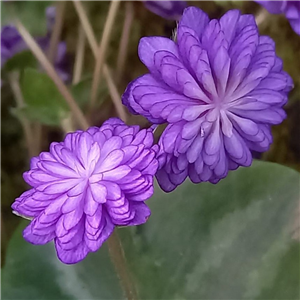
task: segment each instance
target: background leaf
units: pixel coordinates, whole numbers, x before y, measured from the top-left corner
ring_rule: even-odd
[[[21,77],[21,88],[25,103],[26,103],[26,107],[19,109],[14,110],[17,115],[21,114],[34,121],[38,121],[44,124],[51,125],[60,125],[61,120],[65,118],[69,114],[69,109],[67,104],[55,85],[51,79],[45,74],[33,69],[25,69]]]
[[[21,70],[27,68],[34,68],[38,66],[37,61],[33,54],[29,51],[26,51],[26,50],[19,53],[15,54],[12,58],[8,59],[4,66],[4,71],[8,72],[10,71],[17,70]]]
[[[84,79],[71,87],[71,91],[73,95],[74,98],[80,107],[80,108],[84,110],[85,109],[87,104],[89,103],[91,94],[92,78],[87,77],[89,78]],[[98,96],[97,101],[97,105],[100,106],[104,101],[108,94],[106,83],[103,79],[99,84],[100,85],[98,88],[97,94]]]
[[[153,214],[144,226],[119,229],[124,245],[129,266],[137,285],[140,299],[299,299],[299,242],[291,238],[292,225],[296,216],[295,211],[299,202],[299,174],[291,169],[278,165],[264,162],[254,162],[253,167],[240,169],[231,173],[227,178],[215,185],[204,183],[195,185],[187,181],[174,192],[167,195],[157,187],[155,194],[148,202]],[[70,266],[64,265],[57,260],[52,244],[41,246],[34,246],[21,239],[21,227],[15,234],[9,246],[6,264],[2,272],[2,299],[121,299],[122,295],[112,266],[108,259],[106,245],[97,252],[90,254],[87,259],[76,265]]]
[[[17,16],[28,30],[29,30],[31,34],[36,35],[45,35],[47,27],[45,15],[46,15],[46,8],[52,4],[52,1],[40,1],[39,5],[36,5],[35,1],[7,1],[5,2],[1,1],[1,22],[2,26],[4,25],[11,24],[12,20]]]
[[[82,110],[85,106],[89,101],[90,99],[90,94],[92,83],[92,78],[87,78],[75,84],[71,87],[71,91],[74,98]]]

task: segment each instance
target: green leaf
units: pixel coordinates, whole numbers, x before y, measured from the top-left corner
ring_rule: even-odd
[[[18,118],[25,118],[31,121],[38,122],[39,122],[45,125],[52,126],[59,126],[60,124],[60,118],[58,119],[55,115],[53,118],[53,111],[50,109],[46,107],[37,108],[31,107],[23,107],[21,108],[11,108],[10,110],[12,114],[13,115]],[[64,115],[66,117],[68,116],[64,114],[62,117],[62,119]]]
[[[157,187],[155,194],[148,202],[153,214],[146,224],[142,226],[119,229],[129,266],[137,286],[140,299],[284,299],[299,299],[299,242],[292,239],[292,229],[296,216],[296,209],[299,204],[299,174],[291,169],[278,165],[264,162],[254,162],[252,167],[231,172],[229,176],[215,185],[207,183],[195,185],[187,181],[174,192],[166,194]],[[11,240],[7,253],[7,261],[2,271],[2,299],[122,299],[122,294],[111,264],[108,260],[106,245],[96,253],[92,253],[83,261],[76,265],[70,266],[63,265],[56,257],[53,244],[41,246],[34,246],[23,241],[20,228]]]
[[[36,60],[33,54],[29,51],[23,51],[15,55],[6,62],[3,69],[8,72],[10,71],[23,69],[28,68],[34,68],[38,65]]]
[[[12,20],[16,18],[20,19],[24,26],[29,30],[31,34],[36,35],[45,35],[47,27],[46,18],[46,8],[51,5],[52,1],[8,1],[6,2],[1,2],[1,22],[2,26],[7,24],[11,24]]]
[[[74,98],[80,107],[80,108],[84,110],[85,109],[87,104],[89,103],[91,94],[92,78],[86,78],[71,87],[71,92]],[[108,94],[108,92],[106,84],[104,80],[102,80],[98,89],[98,100],[96,104],[97,105],[101,105],[105,98]]]
[[[34,121],[38,121],[44,124],[51,125],[59,125],[62,119],[67,117],[69,110],[68,106],[64,99],[51,79],[45,74],[33,69],[25,69],[22,75],[21,80],[21,88],[25,103],[26,103],[26,107],[15,111],[17,114],[21,114]]]
[[[157,189],[154,200],[149,201],[152,214],[147,224],[136,229],[136,233],[128,243],[130,235],[124,231],[125,248],[140,289],[140,298],[164,299],[299,299],[299,257],[290,252],[298,245],[292,238],[292,227],[296,220],[299,201],[299,173],[282,166],[256,160],[250,168],[244,168],[231,172],[228,177],[215,185],[204,183],[196,185],[186,182],[173,193],[166,194]],[[295,280],[288,282],[279,287],[277,282],[285,280],[286,272],[295,274]],[[282,274],[283,263],[291,268]]]
[[[85,106],[89,101],[90,97],[90,93],[92,84],[92,80],[91,78],[87,78],[72,86],[71,88],[71,92],[74,98],[82,110]]]
[[[5,276],[2,281],[2,295],[1,299],[29,299],[33,300],[50,299],[82,299],[112,299],[121,299],[122,293],[118,286],[118,280],[110,261],[106,245],[93,256],[87,257],[85,261],[81,264],[73,265],[64,265],[57,259],[53,244],[40,246],[35,246],[27,244],[22,238],[22,229],[27,222],[23,221],[21,225],[16,231],[11,241],[8,250],[6,263],[3,269]]]

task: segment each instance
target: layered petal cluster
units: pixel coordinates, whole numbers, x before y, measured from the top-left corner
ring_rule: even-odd
[[[171,20],[179,20],[182,15],[183,11],[187,6],[187,5],[186,1],[143,1],[146,8],[150,10],[152,12],[162,17],[163,18]]]
[[[275,14],[284,14],[289,21],[291,26],[295,32],[299,35],[300,35],[300,1],[255,1],[265,7],[270,13]]]
[[[47,243],[54,240],[58,256],[61,261],[68,264],[75,263],[85,258],[89,252],[97,251],[102,244],[111,234],[116,226],[125,226],[144,224],[150,215],[150,211],[144,202],[153,194],[153,179],[158,167],[156,156],[158,151],[158,146],[153,144],[153,134],[151,129],[139,130],[139,126],[128,126],[118,119],[109,119],[100,128],[92,127],[86,131],[79,131],[68,134],[63,142],[51,144],[49,152],[42,152],[39,156],[32,159],[30,170],[24,174],[24,179],[32,188],[24,193],[13,203],[12,208],[16,214],[32,219],[31,223],[24,229],[23,236],[28,242],[39,245]]]
[[[194,7],[189,7],[184,12],[178,27],[177,42],[161,37],[152,37],[142,38],[139,45],[139,57],[151,72],[138,78],[129,84],[122,98],[123,102],[132,113],[142,115],[152,122],[158,124],[167,122],[168,124],[159,141],[160,149],[159,161],[160,169],[157,174],[158,183],[166,191],[171,191],[188,177],[195,183],[206,181],[215,183],[226,176],[229,170],[233,170],[241,166],[249,166],[252,161],[251,151],[263,152],[267,150],[272,141],[270,126],[281,123],[286,115],[282,107],[287,102],[287,93],[291,90],[293,83],[289,75],[282,70],[282,61],[275,55],[275,45],[272,39],[266,36],[260,36],[253,15],[242,15],[236,10],[229,11],[219,20],[210,20],[204,12]]]

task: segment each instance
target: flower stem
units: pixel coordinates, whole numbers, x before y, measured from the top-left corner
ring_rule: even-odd
[[[127,117],[125,109],[120,100],[120,96],[118,92],[117,88],[113,80],[108,67],[106,65],[103,66],[103,71],[108,87],[112,100],[117,112],[118,116],[126,123],[127,119]]]
[[[98,48],[97,41],[93,32],[93,30],[87,16],[87,13],[86,13],[82,4],[80,1],[76,1],[74,0],[73,3],[79,18],[81,24],[86,36],[89,43],[94,56],[96,57],[97,55]]]
[[[97,40],[95,36],[91,25],[88,19],[87,13],[85,11],[80,1],[73,1],[76,10],[82,26],[95,59],[97,59],[98,52],[98,48]],[[115,82],[110,74],[108,66],[103,61],[103,74],[107,83],[110,94],[115,107],[118,114],[121,119],[126,123],[126,112],[120,100],[120,96],[117,90]]]
[[[111,2],[107,18],[105,24],[103,33],[99,48],[98,49],[96,59],[96,63],[94,71],[93,78],[91,93],[90,111],[92,110],[96,102],[99,83],[101,78],[101,74],[109,42],[113,26],[117,12],[120,2],[121,1],[111,1]]]
[[[266,9],[262,8],[261,8],[258,13],[259,14],[255,15],[255,19],[257,26],[261,26],[267,18],[268,17],[268,13]]]
[[[110,237],[107,242],[111,259],[113,261],[116,272],[117,273],[127,300],[136,300],[138,299],[137,295],[136,288],[132,280],[131,275],[128,270],[125,256],[121,241],[119,237],[117,231],[117,227]]]
[[[74,116],[77,120],[83,130],[88,129],[89,125],[83,114],[72,95],[64,83],[60,78],[56,72],[54,68],[38,45],[34,39],[20,21],[16,19],[16,26],[20,34],[27,45],[49,76],[53,81],[69,106]]]
[[[74,72],[72,84],[76,84],[80,81],[81,77],[84,59],[85,38],[85,33],[80,23],[79,25],[78,32],[78,37],[76,49],[76,54],[74,68]]]
[[[121,75],[123,72],[124,67],[127,55],[128,49],[129,36],[134,16],[134,12],[133,5],[131,2],[126,2],[125,7],[125,19],[124,21],[122,34],[120,44],[117,61],[117,81],[119,84],[120,78],[121,80]]]
[[[19,118],[23,128],[27,147],[29,156],[32,157],[38,154],[38,150],[35,146],[32,132],[32,128],[30,123],[26,118],[21,115]],[[21,109],[25,106],[23,97],[21,89],[19,83],[19,73],[10,73],[8,76],[9,83],[16,102],[18,108]]]
[[[64,14],[66,4],[65,0],[57,3],[56,8],[57,13],[56,14],[55,22],[52,34],[51,35],[50,44],[48,49],[47,56],[50,62],[54,63],[56,56],[57,50],[57,46],[59,42],[62,29]]]

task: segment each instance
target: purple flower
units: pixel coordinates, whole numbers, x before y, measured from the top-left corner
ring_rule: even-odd
[[[18,31],[13,25],[8,25],[1,28],[1,69],[8,60],[17,54],[28,49],[27,45],[23,40]],[[68,63],[66,59],[66,43],[60,42],[57,47],[57,51],[54,63],[55,68],[58,74],[63,81],[68,81],[70,78]],[[47,27],[47,35],[44,37],[40,37],[36,38],[37,42],[44,52],[47,53],[50,43],[51,33],[55,20],[55,7],[49,7],[46,9]]]
[[[60,78],[64,81],[68,81],[70,80],[70,76],[68,60],[66,59],[67,57],[67,47],[65,42],[59,42],[57,46],[57,50],[54,62],[54,66],[56,71]],[[43,50],[46,54],[48,50],[50,45],[50,36],[45,36],[47,37],[37,38],[37,41],[42,50]]]
[[[265,7],[270,13],[275,14],[285,14],[286,17],[289,21],[294,31],[299,35],[300,35],[300,1],[255,1]]]
[[[47,32],[50,33],[52,32],[55,22],[56,14],[56,7],[54,6],[50,6],[46,8],[46,14],[47,28]]]
[[[150,10],[152,12],[166,19],[175,20],[179,20],[182,15],[183,11],[187,6],[187,5],[186,1],[143,1],[146,8]]]
[[[12,206],[13,210],[18,214],[33,219],[28,227],[24,229],[23,236],[28,242],[39,245],[47,243],[54,240],[58,256],[61,261],[68,264],[76,263],[85,258],[87,254],[98,250],[106,239],[112,234],[115,226],[127,226],[138,225],[146,222],[150,215],[150,210],[144,202],[153,194],[153,178],[157,170],[158,164],[156,157],[158,146],[153,144],[153,136],[152,129],[139,130],[139,126],[128,126],[118,119],[109,119],[100,128],[92,127],[85,131],[78,131],[68,134],[63,142],[51,144],[49,152],[42,152],[39,156],[32,159],[30,171],[24,173],[24,180],[33,187],[16,199]]]
[[[2,27],[1,34],[1,67],[5,64],[7,60],[14,56],[14,55],[23,51],[27,49],[27,45],[25,43],[22,39],[17,30],[14,26],[10,25],[9,25]]]
[[[226,176],[229,170],[233,170],[241,166],[249,166],[252,161],[251,151],[265,152],[273,140],[269,125],[280,124],[286,115],[282,107],[287,102],[287,93],[291,90],[293,83],[289,75],[282,70],[282,61],[275,55],[275,45],[272,39],[266,36],[260,36],[253,15],[242,15],[236,10],[229,11],[219,20],[209,20],[208,16],[198,8],[190,7],[185,10],[178,27],[177,42],[161,37],[149,37],[141,39],[138,50],[140,59],[149,69],[150,73],[142,76],[130,83],[122,98],[123,103],[134,113],[142,115],[152,122],[158,124],[167,122],[168,124],[159,141],[160,151],[159,157],[160,169],[157,174],[158,182],[164,191],[172,191],[188,177],[195,183],[206,181],[215,183]]]

